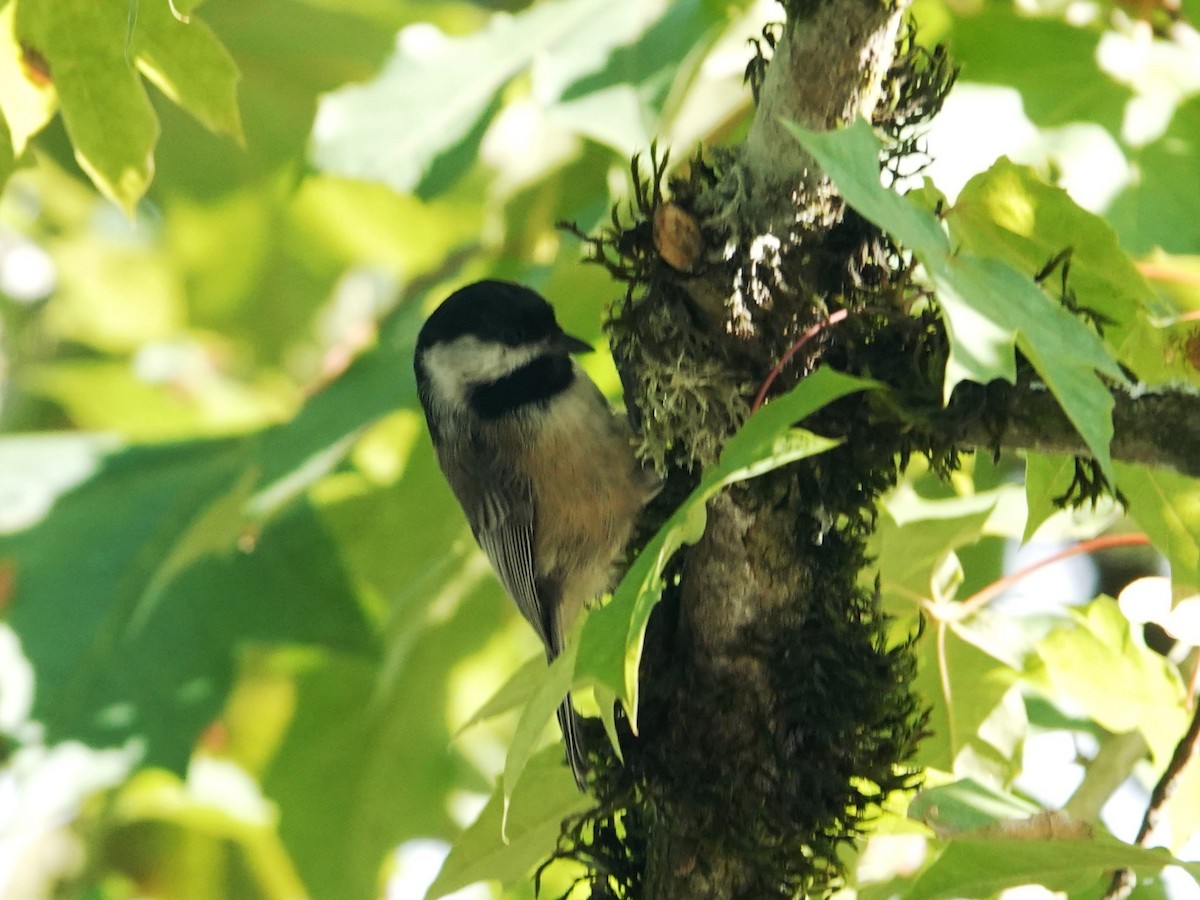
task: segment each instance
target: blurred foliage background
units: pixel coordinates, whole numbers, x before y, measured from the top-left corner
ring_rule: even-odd
[[[600,342],[601,311],[620,291],[556,223],[596,228],[629,191],[629,159],[656,139],[681,162],[697,147],[735,143],[753,112],[742,78],[752,38],[781,13],[772,3],[747,0],[208,0],[6,0],[0,13],[0,428],[0,721],[5,758],[0,795],[0,897],[326,898],[421,897],[452,843],[481,810],[503,762],[513,716],[459,728],[539,648],[490,575],[438,471],[415,404],[410,350],[424,313],[455,286],[485,276],[524,281],[552,298],[567,329]],[[963,74],[929,140],[929,177],[950,197],[1001,154],[1031,165],[1109,223],[1179,321],[1200,310],[1200,53],[1195,0],[1178,14],[1151,4],[916,2],[921,41],[947,43]],[[1179,643],[1162,658],[1111,600],[1092,598],[1159,562],[1134,555],[1115,568],[1075,570],[923,639],[923,682],[938,731],[922,751],[931,784],[969,779],[990,797],[1052,809],[1104,774],[1109,827],[1131,839],[1147,792],[1187,721],[1199,634],[1184,605],[1157,616]],[[899,626],[910,625],[925,600],[974,594],[1010,568],[1027,519],[1019,464],[982,460],[945,486],[916,468],[881,520],[879,567]],[[552,850],[559,820],[581,802],[552,749],[511,814],[508,845],[482,825],[464,833],[438,890],[490,879],[461,895],[532,897],[529,867]],[[883,821],[858,867],[864,885],[912,873],[937,845],[930,830],[899,813]],[[1167,846],[1198,858],[1200,774],[1192,770],[1169,807]],[[1172,536],[1176,558],[1200,567],[1200,485],[1178,477]],[[1129,526],[1116,508],[1051,518],[1030,548]],[[616,395],[617,377],[603,352],[586,361],[595,378]],[[1196,360],[1195,339],[1180,329],[1171,351]],[[1094,887],[1102,867],[1081,862],[1071,873]],[[549,887],[565,890],[571,872],[563,865],[546,873]],[[1154,876],[1140,890],[1163,897],[1171,879]]]

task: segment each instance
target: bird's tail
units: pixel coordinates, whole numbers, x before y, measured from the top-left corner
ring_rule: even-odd
[[[574,709],[568,696],[559,707],[557,713],[559,723],[565,743],[567,760],[578,788],[582,791],[586,790],[586,777],[587,769],[586,756],[582,741],[582,719]]]

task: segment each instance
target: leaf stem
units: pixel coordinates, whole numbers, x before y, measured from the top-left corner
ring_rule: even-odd
[[[770,372],[760,388],[751,407],[751,413],[756,412],[762,405],[768,391],[784,368],[804,345],[827,327],[834,325],[844,320],[848,315],[848,310],[842,309],[831,314],[826,318],[816,323],[808,329],[804,333],[783,355]]]
[[[1148,262],[1140,262],[1135,265],[1140,273],[1147,278],[1155,281],[1200,286],[1200,274],[1188,271],[1160,263]]]
[[[1122,534],[1102,536],[1076,544],[1022,569],[998,579],[953,607],[953,618],[959,620],[977,612],[1009,588],[1040,569],[1076,555],[1125,546],[1148,546],[1151,542],[1145,534]]]
[[[949,673],[946,640],[946,633],[948,626],[945,621],[938,621],[937,626],[937,643],[936,648],[940,685],[947,712],[948,736],[952,750],[952,755],[957,755],[958,746],[957,741],[955,717],[949,713],[953,709],[952,694],[952,686]]]

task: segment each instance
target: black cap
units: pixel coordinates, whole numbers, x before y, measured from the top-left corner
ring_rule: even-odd
[[[544,341],[551,338],[565,338],[563,349],[573,353],[592,349],[583,342],[564,335],[548,302],[536,292],[522,285],[498,280],[485,280],[468,285],[450,295],[429,317],[420,331],[417,343],[419,349],[454,340],[467,334],[483,341],[499,342],[512,347]]]

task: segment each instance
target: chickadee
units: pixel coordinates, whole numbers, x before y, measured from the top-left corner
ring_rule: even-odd
[[[627,423],[613,414],[601,392],[568,354],[592,351],[590,344],[563,333],[548,302],[532,289],[502,281],[482,281],[457,290],[432,313],[418,335],[414,364],[418,390],[439,462],[478,542],[506,590],[541,639],[550,662],[560,653],[571,625],[581,608],[608,588],[614,564],[630,536],[637,513],[658,489],[657,479],[642,468],[634,456]],[[558,713],[572,771],[579,788],[584,788],[585,761],[575,714],[567,698]]]

